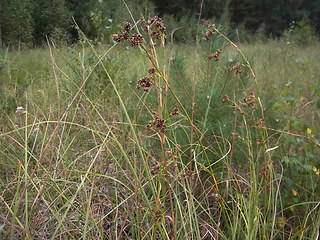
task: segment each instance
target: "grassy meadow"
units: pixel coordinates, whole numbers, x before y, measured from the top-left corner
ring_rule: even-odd
[[[320,135],[320,46],[319,42],[301,45],[282,40],[269,40],[246,43],[233,43],[212,25],[199,31],[198,41],[187,43],[177,43],[171,40],[169,32],[164,42],[160,19],[157,25],[146,25],[160,34],[159,38],[139,27],[144,40],[139,42],[137,28],[125,30],[131,36],[136,36],[135,44],[117,34],[113,45],[92,45],[85,39],[71,47],[57,46],[52,42],[41,48],[19,51],[2,49],[0,62],[0,235],[0,239],[226,239],[318,239],[320,220]]]

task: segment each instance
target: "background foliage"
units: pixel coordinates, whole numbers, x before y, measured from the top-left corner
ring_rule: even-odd
[[[116,0],[55,0],[51,1],[47,0],[34,1],[30,0],[0,0],[0,46],[20,46],[21,44],[29,46],[38,46],[46,41],[46,36],[53,38],[58,42],[73,43],[80,39],[72,21],[72,16],[79,26],[90,39],[97,42],[110,41],[110,33],[114,32],[116,28],[121,29],[117,25],[128,19],[129,15],[125,11],[122,1]],[[239,28],[243,34],[249,36],[256,31],[261,32],[266,37],[279,37],[291,26],[302,27],[295,23],[303,20],[319,33],[320,29],[320,0],[266,0],[262,1],[248,0],[209,0],[203,1],[180,0],[176,1],[160,0],[137,0],[128,2],[129,8],[134,9],[133,14],[138,20],[142,15],[146,18],[158,14],[169,21],[169,30],[180,28],[176,40],[181,41],[190,41],[192,38],[178,36],[196,27],[201,4],[202,8],[201,17],[211,19],[216,23],[219,23],[232,29]],[[249,40],[245,36],[243,40]]]

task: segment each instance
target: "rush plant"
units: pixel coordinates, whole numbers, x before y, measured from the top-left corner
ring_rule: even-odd
[[[319,201],[318,197],[319,169],[316,160],[319,145],[314,126],[307,126],[303,134],[292,132],[294,124],[299,125],[299,119],[294,119],[295,115],[286,116],[287,124],[283,126],[272,125],[281,114],[280,109],[293,113],[293,107],[299,103],[299,99],[287,99],[286,106],[278,106],[282,97],[289,97],[289,92],[281,94],[273,105],[264,99],[268,88],[261,88],[259,75],[254,72],[254,62],[214,24],[199,17],[198,30],[194,33],[196,41],[187,45],[174,45],[174,32],[168,33],[164,19],[156,16],[149,19],[132,20],[123,24],[123,28],[112,35],[113,45],[107,48],[95,47],[77,26],[85,43],[72,49],[56,49],[49,40],[46,55],[48,61],[39,69],[50,68],[48,79],[35,70],[26,81],[26,89],[19,95],[12,94],[15,103],[14,110],[7,110],[0,131],[0,199],[2,203],[0,211],[0,235],[5,239],[237,239],[317,239],[319,231]],[[47,81],[48,88],[39,88],[41,83],[34,76],[40,76]],[[2,75],[12,79],[19,79],[14,71],[7,71]],[[273,107],[274,115],[270,113],[269,106]]]

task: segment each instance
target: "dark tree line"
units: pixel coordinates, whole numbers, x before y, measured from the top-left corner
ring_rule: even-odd
[[[244,22],[247,28],[255,30],[262,24],[264,24],[266,29],[266,33],[278,36],[294,21],[298,21],[304,19],[309,19],[319,32],[320,28],[320,0],[263,0],[259,1],[245,0],[233,0],[230,4],[231,22],[238,23]]]
[[[48,36],[60,42],[72,43],[81,39],[74,24],[74,19],[87,37],[95,41],[105,41],[111,33],[118,30],[123,21],[130,20],[129,15],[121,0],[0,0],[0,46],[15,45],[23,44],[31,47],[43,44]],[[290,25],[294,21],[305,19],[320,32],[320,0],[206,0],[202,2],[202,0],[136,0],[127,2],[134,15],[137,19],[143,16],[147,18],[155,14],[172,19],[178,23],[190,18],[197,18],[202,4],[201,16],[234,28],[241,24],[248,30],[254,32],[263,24],[265,35],[277,37],[281,35]]]
[[[318,32],[320,31],[320,0],[207,0],[203,2],[202,15],[203,17],[208,18],[220,19],[226,12],[229,16],[229,23],[234,26],[244,23],[246,28],[253,31],[258,29],[263,23],[265,26],[266,34],[271,35],[278,36],[282,34],[284,30],[288,28],[293,21],[298,21],[304,19],[308,19]],[[166,0],[154,0],[155,3],[160,14],[170,13],[178,17],[190,12],[198,13],[202,0],[178,0],[174,1]]]

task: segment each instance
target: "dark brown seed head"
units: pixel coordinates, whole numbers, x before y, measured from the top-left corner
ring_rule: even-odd
[[[204,40],[208,41],[209,40],[210,40],[214,32],[213,31],[209,29],[207,33],[205,35]]]
[[[229,97],[226,95],[224,95],[224,97],[222,101],[222,103],[228,102],[229,101]]]
[[[130,33],[126,31],[125,30],[122,34],[123,39],[127,40],[129,38],[130,34]]]
[[[179,114],[180,110],[178,108],[174,108],[170,114],[169,116],[172,117],[175,115]]]
[[[218,61],[219,59],[220,53],[221,55],[221,50],[219,49],[217,49],[214,55],[215,61]]]
[[[132,25],[128,22],[127,21],[124,25],[123,29],[127,32],[130,32],[132,28]]]
[[[130,42],[131,46],[136,46],[140,45],[142,40],[143,40],[143,38],[141,34],[134,34],[131,38]]]
[[[146,76],[146,77],[141,78],[143,79],[138,80],[138,83],[136,87],[138,89],[140,89],[142,86],[144,90],[145,91],[147,92],[154,83],[150,77]]]
[[[148,73],[151,74],[155,73],[155,69],[156,71],[155,67],[151,67],[148,69]]]
[[[206,27],[208,27],[208,21],[204,19],[202,19],[204,29]]]
[[[119,43],[123,40],[123,36],[120,34],[121,35],[117,34],[114,34],[113,37],[114,40]]]

